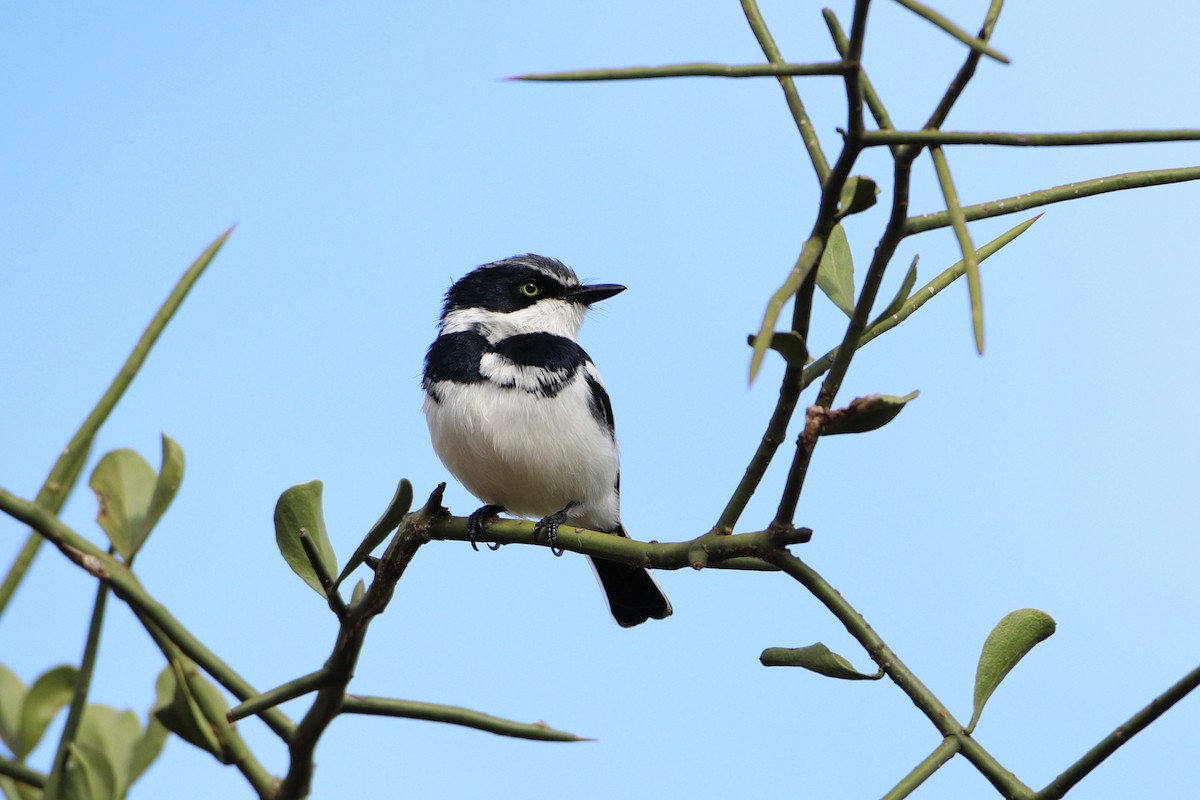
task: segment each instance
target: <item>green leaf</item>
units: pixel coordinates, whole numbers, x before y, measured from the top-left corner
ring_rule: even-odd
[[[362,600],[366,590],[364,581],[360,579],[356,584],[352,592],[351,601],[352,605],[356,604]]]
[[[0,663],[0,739],[11,752],[15,753],[22,708],[26,692],[23,682],[10,670]]]
[[[880,678],[881,674],[870,675],[856,671],[847,659],[829,650],[822,642],[799,648],[768,648],[760,655],[760,662],[765,666],[781,666],[800,667],[828,677],[849,680],[874,680]]]
[[[147,764],[136,763],[144,756],[138,752],[146,735],[137,716],[130,710],[121,711],[102,705],[88,705],[84,712],[75,744],[90,747],[104,755],[113,778],[114,791],[117,797],[123,797]],[[167,732],[156,721],[152,725],[160,733],[159,750]]]
[[[840,196],[836,215],[837,219],[863,211],[875,205],[880,190],[876,183],[870,178],[865,176],[852,176],[845,181]]]
[[[104,455],[90,476],[89,485],[96,495],[99,505],[97,521],[118,553],[128,561],[136,550],[135,543],[143,527],[158,478],[151,466],[135,451],[128,449],[118,449]]]
[[[184,454],[176,442],[162,434],[162,471],[156,474],[151,466],[135,451],[127,449],[116,450],[106,454],[93,471],[89,483],[99,502],[97,520],[118,553],[127,561],[132,560],[173,500],[182,480],[184,468]]]
[[[802,367],[809,362],[809,355],[803,337],[794,331],[772,332],[768,348],[780,353],[789,364]],[[751,347],[755,347],[757,336],[750,333],[747,337],[747,342]]]
[[[71,757],[71,766],[68,770],[67,785],[67,796],[69,800],[122,800],[125,794],[118,789],[118,784],[113,765],[104,751],[95,746],[72,741],[68,746]]]
[[[985,704],[1000,683],[1020,660],[1037,644],[1055,633],[1056,623],[1047,613],[1034,609],[1021,609],[1006,615],[989,634],[984,644],[978,664],[974,693],[974,709],[972,718],[966,730],[969,734],[975,728]]]
[[[164,725],[151,714],[147,720],[147,724],[141,735],[134,744],[127,767],[129,785],[135,783],[160,754],[164,746],[168,733]]]
[[[893,298],[881,313],[867,327],[868,331],[881,321],[897,313],[908,299],[913,287],[917,280],[917,270],[918,256],[914,256],[903,281],[901,286]]]
[[[334,583],[334,588],[338,587],[391,532],[397,529],[411,507],[413,499],[413,488],[410,482],[405,479],[401,479],[391,501],[383,514],[366,535]]]
[[[61,665],[47,671],[36,679],[24,697],[17,737],[13,753],[17,760],[23,760],[37,745],[54,716],[71,700],[77,681],[77,669],[67,665]]]
[[[223,763],[230,763],[230,758],[218,733],[219,720],[215,726],[205,715],[195,694],[196,689],[205,685],[207,681],[197,673],[195,665],[189,660],[180,658],[178,662],[172,662],[160,674],[156,682],[156,700],[152,712],[153,716],[168,730],[193,745],[210,753]]]
[[[899,415],[907,403],[919,396],[919,390],[902,397],[898,397],[876,394],[855,398],[846,408],[828,411],[820,430],[821,435],[832,435],[868,432],[882,427]]]
[[[836,306],[849,316],[853,315],[854,305],[854,271],[851,252],[845,232],[840,224],[835,225],[828,240],[819,265],[816,279],[817,285]]]
[[[288,488],[280,497],[275,508],[274,518],[277,544],[282,555],[292,570],[320,595],[326,598],[326,592],[301,542],[299,531],[303,528],[310,539],[327,574],[337,574],[336,557],[328,538],[323,517],[321,502],[323,484],[318,480]]]
[[[140,535],[135,543],[134,552],[138,550],[172,502],[176,495],[183,479],[185,461],[183,452],[179,445],[164,433],[161,437],[162,441],[162,457],[161,466]]]

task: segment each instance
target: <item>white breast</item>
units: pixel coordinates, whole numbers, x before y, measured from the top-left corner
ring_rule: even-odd
[[[438,403],[427,397],[424,407],[435,451],[452,474],[482,502],[504,506],[510,513],[536,519],[557,512],[572,502],[579,504],[567,519],[567,523],[604,531],[614,529],[619,520],[619,501],[615,486],[619,468],[618,449],[608,430],[592,416],[589,390],[581,372],[572,377],[554,397],[540,397],[520,389],[498,387],[487,382],[445,385]]]

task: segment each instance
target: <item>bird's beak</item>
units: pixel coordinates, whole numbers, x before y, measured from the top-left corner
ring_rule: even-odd
[[[567,291],[567,297],[584,305],[590,305],[614,296],[625,290],[626,286],[615,284],[597,284],[593,285],[582,285]]]

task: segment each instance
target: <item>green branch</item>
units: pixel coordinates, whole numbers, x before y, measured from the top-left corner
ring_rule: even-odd
[[[826,75],[843,75],[850,67],[841,61],[801,64],[781,63],[730,65],[714,63],[693,63],[668,65],[651,67],[647,66],[569,71],[549,73],[535,73],[515,76],[510,80],[549,82],[575,82],[632,80],[685,77],[714,77],[737,78]]]
[[[761,570],[768,567],[764,564],[779,547],[807,542],[812,536],[809,529],[773,530],[728,535],[707,533],[695,539],[678,542],[642,542],[619,536],[567,526],[559,527],[557,546],[563,550],[653,569],[672,570],[687,568],[700,569],[706,567]],[[533,522],[501,519],[488,525],[478,541],[506,544],[518,544],[549,547],[543,536],[535,536]],[[468,542],[467,518],[446,515],[435,518],[428,525],[427,533],[431,539]]]
[[[21,763],[16,762],[0,757],[0,776],[4,776],[26,785],[40,789],[46,785],[47,776],[32,769]]]
[[[986,55],[1004,64],[1010,63],[1010,59],[1006,56],[990,47],[986,40],[987,36],[974,37],[953,23],[937,11],[913,0],[896,0],[899,4],[935,25],[972,49],[974,55]]]
[[[859,76],[863,98],[878,126],[884,130],[893,130],[894,126],[887,111],[867,75],[866,71],[860,65]],[[826,7],[822,13],[836,48],[842,58],[846,59],[850,50],[850,42],[843,30],[834,12]],[[872,132],[864,132],[862,141],[866,143]]]
[[[782,74],[778,80],[800,135],[814,168],[819,183],[823,186],[828,178],[830,168],[821,148],[818,136],[791,77]],[[786,63],[772,35],[768,29],[755,0],[741,0],[742,9],[749,25],[764,55],[770,64],[781,66]]]
[[[907,797],[914,791],[955,755],[959,752],[961,746],[960,741],[957,737],[947,736],[931,754],[919,764],[891,790],[883,796],[883,800],[902,800]]]
[[[153,346],[195,283],[219,251],[232,232],[232,227],[214,240],[185,272],[150,322],[110,385],[61,453],[33,501],[53,515],[58,515],[80,475],[94,436],[138,373]],[[40,548],[42,538],[31,532],[0,586],[0,616],[4,611]]]
[[[1072,133],[1036,133],[968,132],[932,130],[910,131],[883,130],[866,132],[863,136],[863,146],[870,146],[907,144],[923,146],[952,145],[983,145],[1028,147],[1073,146],[1186,141],[1200,140],[1200,130],[1192,129],[1162,130],[1095,131]]]
[[[576,742],[592,740],[550,728],[544,723],[520,723],[460,707],[396,699],[347,695],[343,701],[341,712],[354,714],[388,716],[446,723],[473,728],[502,736],[543,741]]]
[[[61,733],[44,794],[44,800],[55,800],[66,796],[66,773],[71,745],[75,740],[86,705],[96,661],[108,594],[108,586],[99,581],[84,649],[77,675],[77,682],[71,698],[67,716]]]
[[[258,714],[266,710],[320,689],[331,681],[328,668],[322,668],[250,698],[228,711],[226,717],[232,723],[247,717]]]
[[[1035,795],[1036,800],[1057,800],[1063,796],[1097,766],[1133,737],[1200,685],[1200,667],[1197,667],[1169,689],[1131,717],[1042,790]]]
[[[1077,182],[974,205],[962,207],[964,219],[970,221],[1015,213],[1050,204],[1116,191],[1190,181],[1200,179],[1200,167],[1182,168],[1126,173],[1095,179]],[[905,236],[912,235],[947,226],[951,223],[948,213],[944,211],[909,218],[906,223]]]
[[[309,796],[314,762],[313,758],[318,741],[335,717],[343,710],[347,687],[354,673],[370,622],[388,606],[396,585],[419,548],[430,539],[429,528],[434,520],[444,514],[441,504],[445,484],[439,484],[422,509],[406,516],[376,567],[375,577],[361,599],[352,605],[340,620],[339,632],[331,653],[322,670],[326,679],[289,741],[289,770],[280,784],[275,800],[297,800]]]

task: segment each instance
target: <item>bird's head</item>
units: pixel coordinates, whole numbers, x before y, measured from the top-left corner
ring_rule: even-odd
[[[446,294],[440,325],[442,334],[469,330],[478,331],[493,341],[524,333],[546,332],[572,339],[576,338],[589,305],[613,296],[624,290],[624,286],[613,284],[583,285],[574,272],[557,260],[528,253],[480,266],[456,282]]]

